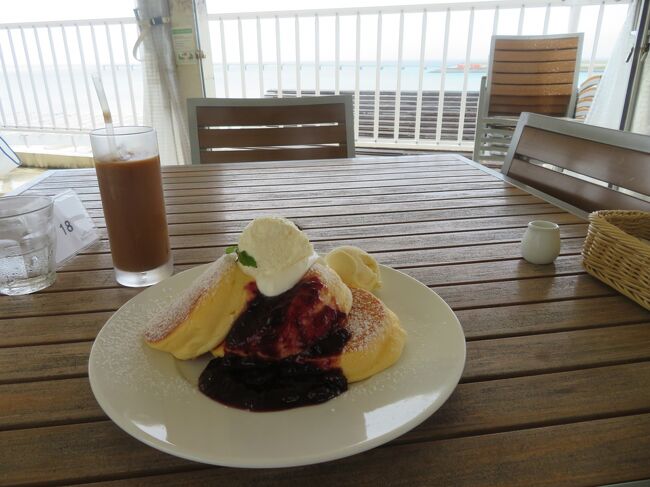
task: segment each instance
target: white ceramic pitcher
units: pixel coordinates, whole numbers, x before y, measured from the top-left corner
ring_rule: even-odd
[[[523,237],[521,247],[522,257],[527,261],[533,264],[550,264],[556,259],[560,252],[561,243],[559,226],[554,223],[542,220],[529,222],[527,229]]]

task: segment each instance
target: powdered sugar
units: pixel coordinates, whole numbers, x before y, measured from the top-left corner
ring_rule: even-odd
[[[353,305],[348,317],[346,328],[350,333],[351,337],[345,348],[345,352],[354,352],[366,349],[375,341],[378,335],[385,332],[388,321],[388,317],[383,304],[375,296],[368,292],[357,288],[351,288],[353,299]]]

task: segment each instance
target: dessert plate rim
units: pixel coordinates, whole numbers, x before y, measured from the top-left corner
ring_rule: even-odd
[[[402,435],[424,421],[442,406],[458,384],[464,367],[466,354],[464,333],[456,315],[440,296],[419,281],[395,269],[380,265],[383,286],[375,293],[397,314],[408,334],[403,355],[395,365],[362,382],[350,384],[349,391],[323,404],[275,412],[249,412],[223,406],[202,395],[179,371],[179,362],[169,354],[151,349],[142,342],[141,334],[146,324],[147,310],[155,309],[198,276],[210,264],[206,264],[183,271],[136,295],[113,314],[99,332],[90,352],[88,369],[91,388],[99,404],[112,421],[128,434],[147,445],[175,456],[202,463],[225,466],[253,468],[284,467],[314,464],[350,456],[376,447]],[[285,440],[279,444],[271,438],[284,427]],[[319,433],[327,436],[321,445],[315,438]]]

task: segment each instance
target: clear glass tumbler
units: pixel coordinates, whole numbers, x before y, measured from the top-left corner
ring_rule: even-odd
[[[116,127],[112,136],[104,129],[94,130],[90,135],[93,154],[117,282],[127,287],[143,287],[159,282],[173,273],[173,264],[169,241],[163,192],[157,138],[154,129],[148,127],[133,126],[129,127]]]
[[[56,233],[53,218],[53,202],[49,197],[37,196],[0,197],[0,294],[11,295],[29,294],[50,286],[56,279],[55,269]]]

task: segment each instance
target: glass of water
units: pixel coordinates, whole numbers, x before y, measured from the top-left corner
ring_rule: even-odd
[[[29,294],[50,286],[56,280],[55,267],[56,235],[53,218],[53,202],[51,198],[39,196],[0,197],[0,294],[11,295]]]

